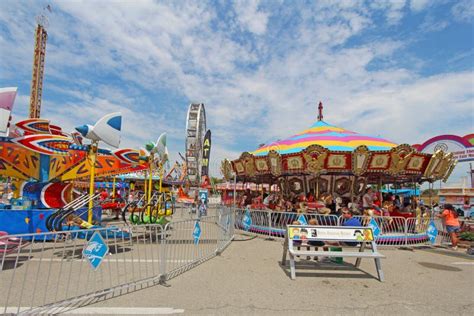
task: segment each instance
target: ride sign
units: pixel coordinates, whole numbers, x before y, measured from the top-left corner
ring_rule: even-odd
[[[376,239],[380,234],[380,228],[377,222],[372,218],[368,226],[372,228],[373,234]]]
[[[249,230],[252,223],[251,215],[250,214],[250,210],[247,208],[246,212],[242,220],[243,227],[245,231],[247,231]]]
[[[199,223],[199,221],[196,221],[194,227],[193,232],[194,244],[197,245],[198,245],[201,235],[201,229]]]
[[[205,203],[209,202],[208,201],[208,190],[201,190],[203,189],[199,190],[199,199]]]
[[[94,271],[97,270],[106,254],[109,253],[109,248],[100,233],[96,231],[92,236],[89,241],[86,245],[82,252],[83,257],[87,259],[91,266]]]
[[[436,238],[438,234],[438,231],[433,221],[432,220],[428,226],[427,231],[427,233],[429,241],[433,244],[436,242]]]
[[[308,225],[308,223],[305,216],[302,213],[298,218],[298,223],[299,221],[301,225]]]

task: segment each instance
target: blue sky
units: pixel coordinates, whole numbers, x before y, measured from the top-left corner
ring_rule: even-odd
[[[170,153],[183,152],[186,111],[189,102],[202,102],[206,105],[208,124],[213,133],[213,152],[211,157],[216,165],[223,157],[236,158],[241,152],[254,150],[259,144],[286,137],[306,128],[316,119],[316,103],[323,100],[325,121],[365,134],[384,137],[397,143],[418,143],[440,134],[465,135],[474,131],[474,77],[473,73],[474,37],[474,7],[470,1],[218,1],[62,1],[56,2],[2,0],[0,4],[0,86],[19,86],[19,91],[14,112],[14,121],[27,116],[34,40],[35,17],[49,2],[54,10],[49,15],[48,39],[43,99],[42,116],[67,129],[86,123],[92,123],[105,113],[120,110],[124,116],[123,146],[138,147],[168,131]],[[465,162],[456,170],[455,179],[468,170]]]

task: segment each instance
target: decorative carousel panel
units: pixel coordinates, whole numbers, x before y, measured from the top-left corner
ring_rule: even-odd
[[[243,163],[245,170],[245,174],[250,177],[253,177],[256,173],[255,161],[255,157],[249,153],[247,152],[246,152],[242,154],[240,159],[244,162]]]
[[[437,179],[443,179],[446,175],[450,167],[454,162],[453,153],[446,153],[443,158],[442,160],[435,169],[434,173],[434,177]]]
[[[457,160],[455,160],[450,166],[446,173],[445,177],[443,178],[443,182],[446,182],[449,177],[453,171],[457,163]]]
[[[282,171],[282,159],[280,155],[280,154],[273,150],[271,150],[268,154],[267,158],[268,158],[270,169],[271,174],[275,176],[280,176]]]
[[[268,173],[269,172],[269,168],[268,164],[267,159],[266,157],[261,158],[260,156],[259,158],[255,158],[255,164],[257,173],[262,174]]]
[[[327,149],[321,146],[317,145],[309,145],[306,149],[302,151],[303,156],[306,163],[306,167],[305,171],[313,174],[317,174],[321,173],[324,169],[325,161],[327,157],[328,153]]]
[[[426,169],[425,170],[424,176],[427,178],[433,178],[435,173],[435,171],[439,166],[439,165],[442,161],[444,157],[444,152],[441,150],[437,150],[432,156],[428,165]]]
[[[232,162],[234,171],[240,176],[245,175],[245,169],[242,161],[238,160]]]
[[[391,159],[390,160],[390,166],[388,170],[389,174],[393,175],[397,175],[403,173],[407,164],[411,158],[415,150],[411,146],[406,144],[403,144],[398,146],[391,149],[390,152]]]
[[[428,157],[425,156],[420,154],[413,154],[407,164],[405,168],[406,172],[409,173],[422,173],[423,169],[423,168],[428,160]]]
[[[302,193],[304,190],[303,182],[301,179],[294,177],[296,178],[291,178],[289,181],[289,185],[290,191],[295,193],[298,194]]]
[[[304,166],[303,157],[298,154],[299,155],[287,155],[283,157],[283,169],[286,171],[300,171],[304,169]]]
[[[334,192],[338,194],[340,196],[342,196],[350,192],[351,186],[351,182],[349,178],[347,177],[342,177],[335,180],[335,185]]]
[[[330,169],[330,171],[344,171],[351,170],[351,154],[349,153],[330,153],[327,160],[327,169]]]
[[[390,153],[388,152],[386,153],[373,153],[370,160],[367,172],[383,171],[387,169],[388,169],[390,160]]]
[[[353,189],[354,195],[361,195],[365,193],[365,191],[367,184],[367,178],[365,177],[359,177],[361,178],[357,178],[354,182],[354,187]]]
[[[362,145],[362,146],[357,147],[352,154],[352,171],[354,175],[361,175],[367,171],[368,163],[371,156],[371,154],[367,146]]]
[[[318,197],[322,197],[320,196],[324,194],[330,193],[330,183],[329,178],[326,178],[320,177],[316,179],[316,190],[318,194]]]

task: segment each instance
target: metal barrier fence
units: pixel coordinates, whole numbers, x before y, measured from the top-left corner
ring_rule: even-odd
[[[221,253],[233,239],[235,218],[231,209],[220,209],[216,215],[203,217],[198,221],[200,228],[200,236],[196,242],[195,237],[196,220],[192,219],[171,222],[163,226],[156,224],[102,228],[77,231],[70,231],[4,236],[0,237],[0,313],[27,314],[47,313],[52,314],[130,292],[142,288],[162,283]],[[86,258],[82,254],[94,233],[101,234],[109,251],[95,272]]]
[[[399,217],[377,216],[372,217],[354,216],[359,219],[362,225],[368,226],[370,221],[374,220],[379,228],[380,232],[376,239],[377,244],[383,246],[412,246],[423,245],[429,243],[428,228],[433,221],[438,232],[435,244],[441,244],[450,243],[450,238],[441,219],[434,219],[423,217],[415,217],[411,218]],[[333,226],[341,225],[346,221],[342,216],[307,213],[279,212],[264,210],[255,210],[237,209],[235,212],[236,228],[253,234],[271,238],[283,238],[285,233],[286,226],[298,220],[300,216],[304,216],[307,222],[313,220],[316,225]],[[246,217],[249,217],[250,226],[246,227],[244,222]]]

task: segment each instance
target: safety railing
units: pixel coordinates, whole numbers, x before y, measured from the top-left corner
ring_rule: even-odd
[[[134,290],[163,283],[222,252],[232,240],[234,233],[235,218],[231,209],[220,209],[215,215],[203,217],[199,220],[192,219],[172,222],[164,226],[156,224],[129,226],[118,226],[76,231],[67,231],[18,235],[0,236],[0,314],[35,314],[44,313],[53,314],[103,299],[125,294]],[[84,249],[89,250],[96,247],[107,249],[103,258],[89,256],[91,261],[83,255]],[[102,263],[94,270],[92,262],[97,263],[96,259]],[[97,242],[95,234],[101,236],[103,241]]]
[[[445,244],[450,242],[450,238],[445,228],[441,219],[421,216],[408,218],[402,217],[378,216],[369,217],[367,216],[355,216],[363,226],[374,225],[378,228],[378,233],[376,237],[377,244],[384,246],[412,246],[423,245],[428,243],[432,244],[428,235],[428,229],[431,223],[434,223],[437,231],[437,236],[435,240],[435,244]],[[272,238],[283,238],[286,230],[286,226],[300,220],[302,216],[308,223],[313,220],[315,225],[326,225],[330,226],[343,225],[345,221],[344,217],[333,215],[325,215],[314,213],[279,212],[266,210],[256,210],[238,209],[235,211],[236,229],[255,235]]]

